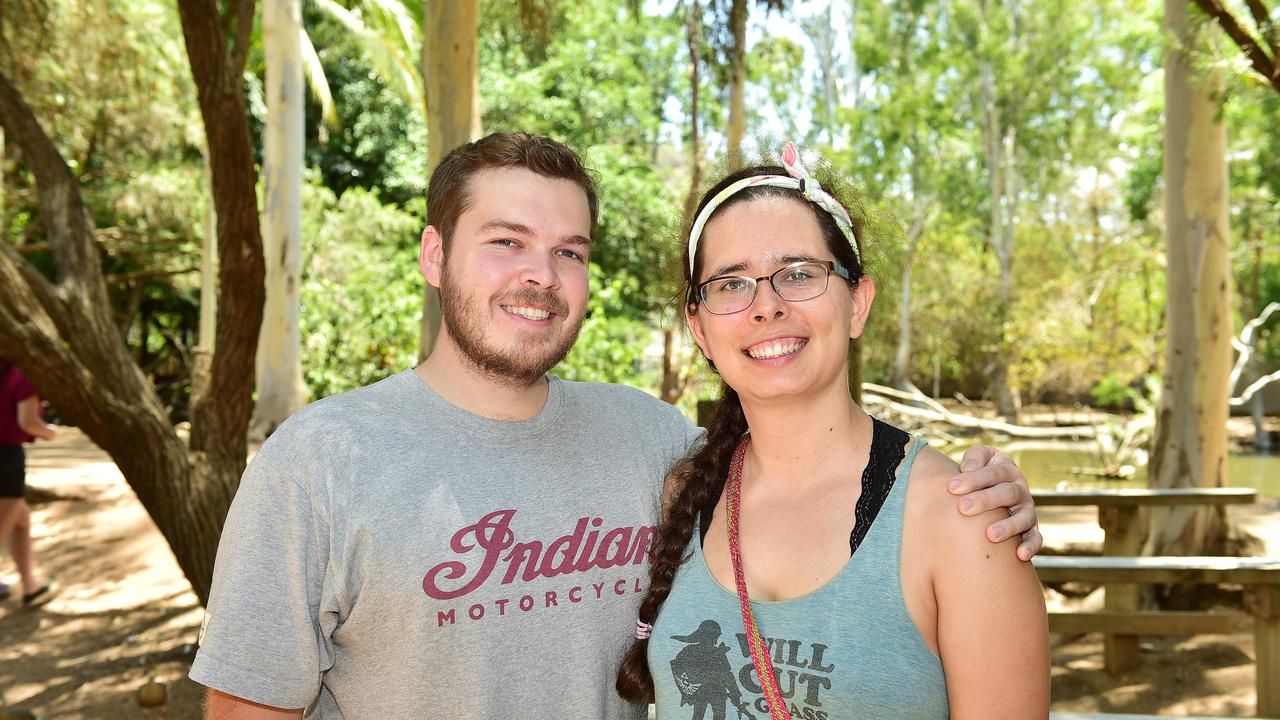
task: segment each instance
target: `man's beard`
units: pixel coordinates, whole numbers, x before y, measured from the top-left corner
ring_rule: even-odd
[[[524,388],[531,386],[567,356],[577,338],[584,317],[557,343],[552,339],[534,342],[520,342],[516,347],[504,348],[493,345],[487,334],[487,320],[482,310],[484,306],[477,298],[458,289],[449,280],[447,266],[442,273],[440,293],[441,311],[445,329],[459,349],[464,360],[486,376],[511,387]],[[545,308],[567,322],[567,304],[554,293],[522,288],[493,298],[501,305],[528,305]]]

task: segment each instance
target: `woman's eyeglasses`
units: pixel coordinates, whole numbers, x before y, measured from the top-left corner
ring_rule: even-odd
[[[847,281],[851,279],[848,270],[833,261],[805,261],[790,264],[779,269],[770,275],[756,278],[744,276],[721,276],[709,279],[696,287],[696,295],[701,305],[713,314],[722,315],[737,313],[749,307],[755,299],[759,282],[768,280],[779,297],[788,301],[802,301],[812,299],[824,293],[828,286],[830,274],[835,273]]]

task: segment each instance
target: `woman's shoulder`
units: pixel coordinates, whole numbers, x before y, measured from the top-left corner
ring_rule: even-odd
[[[918,520],[913,526],[934,536],[938,542],[934,547],[945,553],[985,552],[996,546],[987,541],[985,530],[992,523],[1007,517],[1007,510],[999,508],[973,515],[965,515],[960,510],[965,496],[952,494],[948,488],[950,481],[961,473],[957,462],[932,446],[925,445],[918,453],[911,467],[907,512]]]

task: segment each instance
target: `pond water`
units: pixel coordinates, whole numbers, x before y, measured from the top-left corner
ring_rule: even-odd
[[[1073,488],[1106,487],[1146,487],[1146,464],[1136,465],[1134,475],[1121,481],[1073,474],[1067,470],[1073,467],[1097,467],[1100,463],[1091,443],[1052,443],[1034,443],[996,444],[1014,459],[1032,486],[1038,488],[1053,488],[1065,481]],[[1229,486],[1257,488],[1263,496],[1280,497],[1280,455],[1230,454],[1227,468]],[[947,453],[958,459],[964,448],[957,450],[947,449]]]

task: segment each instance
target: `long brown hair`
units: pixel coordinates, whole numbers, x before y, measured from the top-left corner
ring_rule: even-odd
[[[651,552],[649,587],[637,613],[641,622],[652,624],[669,594],[677,570],[685,560],[698,513],[719,497],[723,490],[732,454],[748,426],[738,394],[730,387],[722,384],[721,399],[707,428],[706,441],[697,451],[676,463],[666,478],[665,506],[655,536],[655,543]],[[758,185],[740,191],[722,203],[713,213],[714,217],[728,207],[762,197],[775,196],[794,198],[813,210],[829,252],[849,271],[852,282],[859,280],[864,273],[859,257],[831,216],[796,190]],[[653,680],[647,662],[648,640],[638,640],[630,647],[620,666],[615,686],[621,697],[634,702],[652,701],[654,696]],[[742,178],[763,175],[787,175],[785,168],[759,164],[730,174],[704,193],[698,205],[698,213],[724,188]],[[693,267],[689,264],[686,237],[682,294],[691,313],[697,309],[697,272],[701,270],[703,253],[700,247]],[[855,241],[860,241],[860,227],[855,216]]]

